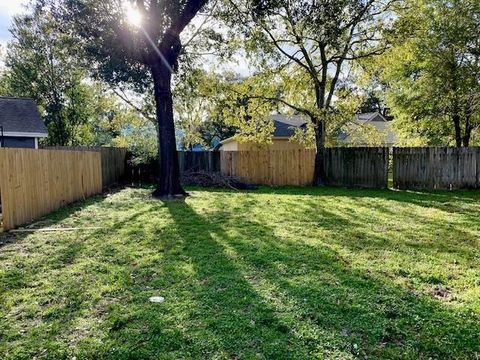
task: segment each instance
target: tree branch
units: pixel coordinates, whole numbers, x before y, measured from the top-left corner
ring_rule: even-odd
[[[113,88],[112,89],[112,90],[115,94],[117,96],[136,111],[142,115],[143,117],[152,122],[153,122],[155,125],[157,121],[156,118],[150,116],[146,111],[139,107],[130,100],[122,90],[118,91],[117,89]]]

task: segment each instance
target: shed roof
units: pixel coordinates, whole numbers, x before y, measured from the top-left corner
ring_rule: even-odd
[[[48,134],[47,129],[38,111],[37,106],[34,100],[29,98],[0,97],[0,126],[2,126],[4,134],[8,133],[13,134],[25,134],[22,136],[44,137]]]

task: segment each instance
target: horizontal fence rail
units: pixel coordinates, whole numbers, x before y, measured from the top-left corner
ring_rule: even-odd
[[[49,213],[77,200],[81,200],[93,195],[101,193],[102,187],[101,154],[97,152],[63,151],[18,149],[0,149],[0,185],[3,225],[4,230],[8,230],[24,224]]]
[[[435,147],[425,147],[423,148],[393,148],[393,179],[394,187],[400,189],[426,189],[430,190],[439,189],[480,189],[480,148],[476,147],[465,148]]]
[[[363,147],[359,148],[341,147],[329,148],[325,149],[325,164],[326,184],[330,186],[352,187],[373,188],[388,188],[388,182],[389,149],[385,147]]]

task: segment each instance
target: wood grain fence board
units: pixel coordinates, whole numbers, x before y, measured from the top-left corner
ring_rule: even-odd
[[[223,174],[237,177],[247,182],[262,185],[276,186],[291,185],[305,186],[311,184],[313,179],[314,154],[314,150],[267,150],[263,151],[220,151],[220,169]]]
[[[103,186],[106,187],[117,183],[124,177],[125,173],[125,165],[127,150],[123,148],[119,148],[102,147],[100,150],[102,157],[102,166]]]
[[[325,161],[326,183],[331,186],[353,187],[372,188],[386,188],[388,185],[388,168],[389,152],[388,148],[379,147],[363,148],[329,148],[325,149]]]
[[[221,170],[224,174],[238,177],[247,182],[262,185],[278,186],[291,185],[303,186],[312,184],[314,171],[315,151],[311,150],[296,150],[244,151],[221,151]],[[388,148],[332,148],[326,150],[327,184],[334,186],[369,187],[375,187],[386,188],[388,183]]]
[[[42,149],[51,150],[76,151],[79,152],[97,152],[101,153],[102,171],[103,187],[105,188],[118,183],[124,178],[126,169],[126,159],[127,151],[125,148],[109,147],[99,147],[77,146],[49,146]]]
[[[83,199],[102,192],[101,155],[97,152],[56,151],[23,149],[0,149],[0,187],[4,230],[9,230],[38,218],[75,201]]]
[[[422,147],[417,148],[394,148],[393,154],[394,172],[394,187],[400,189],[427,189],[431,190],[438,189],[476,189],[480,188],[480,181],[479,177],[480,165],[480,148],[476,147],[464,148],[438,147]]]

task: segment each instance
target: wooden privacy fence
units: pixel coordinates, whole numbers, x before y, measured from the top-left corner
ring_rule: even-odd
[[[285,185],[311,185],[313,181],[315,154],[315,150],[273,150],[269,151],[221,151],[221,172],[226,175],[235,176],[253,184],[278,186]],[[328,185],[337,186],[375,188],[386,188],[388,184],[388,169],[389,153],[388,148],[326,148],[325,153],[325,159],[326,181]]]
[[[105,147],[100,148],[102,167],[102,171],[103,187],[107,187],[117,183],[124,177],[125,173],[126,159],[127,151],[125,148]]]
[[[200,171],[207,172],[220,172],[220,151],[203,151],[199,152],[191,151],[179,151],[178,153],[180,173],[191,172],[196,172]]]
[[[220,172],[220,151],[178,151],[179,169],[181,174],[192,172]],[[139,182],[152,182],[158,180],[159,172],[159,168],[158,159],[154,159],[148,163],[140,164],[132,164],[131,162],[127,162],[126,176],[127,180],[134,183]]]
[[[325,165],[326,181],[327,185],[336,186],[374,188],[388,188],[388,175],[389,149],[385,147],[358,147],[356,148],[338,147],[336,148],[329,148],[325,149]]]
[[[237,177],[251,183],[265,185],[281,186],[284,185],[298,185],[303,186],[312,184],[315,158],[315,151],[311,150],[267,150],[265,151],[221,151],[221,172],[226,175]]]
[[[97,147],[75,146],[71,147],[65,146],[56,146],[54,147],[44,147],[44,149],[53,150],[66,150],[88,152],[99,152],[101,155],[101,161],[103,188],[108,187],[119,182],[125,175],[125,171],[127,150],[125,148],[109,147]]]
[[[422,148],[393,148],[393,180],[395,188],[404,189],[454,189],[469,188],[476,189],[480,188],[480,148],[476,147],[466,148],[426,147]]]
[[[0,186],[3,222],[3,230],[8,230],[29,222],[75,201],[87,198],[92,195],[101,193],[102,187],[101,154],[96,152],[62,151],[17,149],[0,149]]]

